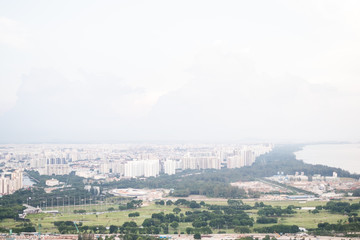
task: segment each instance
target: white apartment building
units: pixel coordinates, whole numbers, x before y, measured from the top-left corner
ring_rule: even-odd
[[[109,173],[116,173],[122,175],[124,175],[125,168],[125,164],[119,161],[114,161],[112,162],[106,162],[101,164],[100,167],[100,172],[104,174]]]
[[[164,162],[164,173],[170,175],[172,175],[176,173],[176,168],[177,164],[175,160],[167,160],[165,161]]]
[[[0,194],[3,195],[10,194],[10,178],[4,177],[0,177]]]
[[[142,160],[133,160],[135,161],[130,161],[126,163],[125,162],[125,167],[124,176],[127,177],[137,177],[144,176],[144,165]]]
[[[201,157],[203,156],[198,157],[194,156],[189,156],[187,157],[183,157],[182,160],[182,168],[183,170],[188,169],[221,169],[221,161],[219,157],[215,156],[207,156]]]
[[[154,177],[158,176],[160,171],[160,167],[159,160],[143,160],[144,164],[144,177]]]
[[[128,161],[126,164],[125,162],[124,172],[124,176],[127,177],[142,177],[140,176],[151,177],[151,176],[155,177],[159,175],[160,169],[159,160],[136,160],[132,161]]]
[[[23,174],[22,170],[16,170],[12,172],[4,172],[0,178],[0,194],[2,195],[11,194],[20,189],[23,187]]]
[[[239,155],[233,155],[235,156],[231,156],[227,157],[227,168],[239,168],[245,166],[245,160],[243,156]]]
[[[271,145],[266,146],[264,145],[249,145],[247,146],[243,146],[243,147],[239,149],[235,149],[232,154],[227,157],[227,168],[239,168],[245,166],[249,166],[253,164],[258,156],[269,152],[273,149]]]

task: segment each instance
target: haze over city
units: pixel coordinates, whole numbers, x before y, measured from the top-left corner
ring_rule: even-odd
[[[25,0],[11,1],[0,0],[0,240],[64,240],[225,240],[327,240],[360,239],[360,0],[248,0],[144,1],[86,0],[68,1]]]
[[[0,143],[51,143],[151,141],[248,142],[278,142],[359,141],[360,131],[360,71],[360,1],[227,1],[220,4],[216,1],[75,1],[0,1]]]

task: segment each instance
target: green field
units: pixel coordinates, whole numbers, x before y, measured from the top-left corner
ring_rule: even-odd
[[[128,210],[109,212],[105,212],[103,211],[111,207],[117,210],[119,206],[114,204],[85,206],[69,206],[59,207],[60,214],[47,214],[43,213],[39,214],[31,214],[26,217],[35,225],[38,226],[38,223],[42,225],[41,231],[44,233],[56,233],[57,230],[53,223],[56,221],[70,221],[81,222],[85,225],[91,226],[98,225],[108,226],[113,225],[121,225],[127,221],[135,221],[139,226],[147,218],[151,218],[151,214],[160,212],[171,213],[175,206],[161,206],[152,203],[135,210]],[[324,210],[323,210],[318,214],[309,213],[308,210],[295,210],[298,212],[290,217],[285,217],[279,218],[279,224],[297,225],[300,227],[311,228],[315,228],[318,223],[324,222],[335,223],[341,220],[346,220],[348,216],[337,214],[332,214]],[[305,202],[291,201],[265,201],[264,203],[268,205],[286,207],[289,205],[293,205],[303,207],[313,207],[327,204],[323,201],[309,201]],[[1,222],[0,226],[7,228],[13,227],[19,223],[9,219],[6,219]],[[170,232],[178,231],[179,232],[185,232],[186,227],[192,227],[190,223],[180,223],[179,229],[175,230],[170,228]],[[139,212],[141,216],[129,219],[128,214],[132,212]],[[227,201],[206,201],[206,203],[224,205]],[[86,209],[87,214],[74,214],[73,210]],[[257,215],[257,210],[249,210],[248,212],[256,221]],[[271,225],[273,224],[255,224],[254,227],[262,227]],[[180,207],[182,210],[182,214],[192,209],[185,207]],[[250,205],[254,205],[255,201],[244,200],[244,202]],[[229,233],[233,232],[233,230],[221,229]],[[216,233],[218,230],[214,230]],[[91,211],[96,210],[96,212]]]

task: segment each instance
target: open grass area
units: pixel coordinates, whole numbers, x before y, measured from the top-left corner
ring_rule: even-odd
[[[10,219],[5,219],[1,221],[0,222],[0,227],[7,228],[13,227],[14,226],[18,224],[19,224],[21,223],[14,221],[16,220]]]
[[[128,221],[135,221],[139,226],[147,218],[151,218],[151,214],[160,212],[171,213],[176,206],[173,205],[169,206],[155,205],[154,203],[148,204],[138,209],[118,211],[118,205],[113,203],[108,203],[108,204],[85,206],[62,206],[57,209],[62,213],[58,214],[43,213],[39,214],[31,214],[26,217],[36,226],[42,225],[41,231],[45,233],[56,233],[57,230],[53,223],[56,221],[74,221],[78,223],[81,222],[85,225],[91,226],[100,225],[106,226],[115,225],[119,226]],[[318,214],[309,213],[307,210],[300,210],[296,209],[297,213],[291,216],[287,217],[278,218],[278,224],[297,225],[300,227],[309,228],[313,228],[317,227],[317,224],[323,222],[336,223],[340,220],[346,220],[348,216],[339,214],[332,214],[322,209]],[[313,207],[326,204],[326,201],[263,201],[267,205],[286,207],[289,205],[293,205],[301,207]],[[20,223],[10,219],[6,219],[0,222],[1,227],[9,228],[14,227]],[[175,230],[176,229],[169,228],[170,234],[176,231],[181,232],[185,232],[186,227],[192,227],[191,223],[179,223],[179,228]],[[256,220],[257,216],[257,209],[245,211]],[[227,204],[226,201],[204,201],[207,203],[212,204],[223,205]],[[140,212],[140,217],[129,218],[128,214],[133,212]],[[233,229],[213,229],[214,233],[216,233],[220,230],[228,233],[232,233]],[[74,214],[73,211],[82,209],[86,210],[87,214]],[[257,200],[244,200],[245,204],[254,205]],[[255,224],[254,227],[259,227],[270,226],[274,224]],[[191,210],[190,208],[181,206],[181,213]],[[113,207],[116,211],[110,212],[106,210]]]
[[[113,225],[121,225],[127,221],[135,221],[139,226],[147,218],[151,218],[151,214],[161,212],[168,213],[172,212],[174,206],[164,206],[152,204],[137,209],[109,212],[94,212],[83,214],[75,214],[69,211],[59,214],[32,214],[27,217],[32,222],[37,225],[41,222],[43,232],[55,232],[57,231],[53,223],[56,221],[70,221],[81,222],[85,225],[91,226],[98,225],[108,226]],[[140,212],[140,217],[129,218],[128,214],[132,212]],[[114,205],[113,207],[116,209],[119,207]],[[95,205],[91,208],[96,209]],[[62,208],[58,209],[62,211]],[[84,209],[83,207],[78,209]],[[111,205],[108,206],[111,207]]]
[[[298,225],[299,227],[310,228],[316,228],[318,224],[318,223],[327,222],[332,224],[333,223],[337,223],[338,220],[346,220],[349,218],[345,215],[337,214],[332,214],[324,210],[320,211],[320,213],[316,214],[310,213],[307,211],[301,210],[297,210],[297,212],[293,217],[289,217],[281,219],[280,219],[279,223],[290,225]]]

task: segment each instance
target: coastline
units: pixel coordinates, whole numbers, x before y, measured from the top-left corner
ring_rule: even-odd
[[[305,163],[314,164],[319,164],[332,167],[340,168],[350,172],[351,173],[360,174],[360,144],[356,143],[342,143],[330,144],[326,143],[324,144],[313,144],[305,145],[298,151],[294,152],[297,160],[301,160]]]

